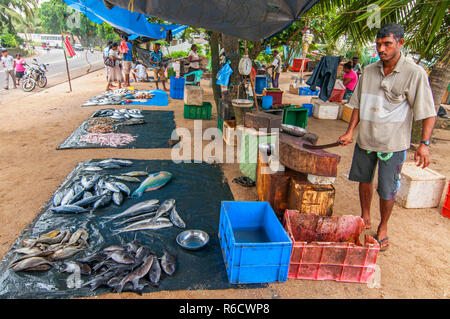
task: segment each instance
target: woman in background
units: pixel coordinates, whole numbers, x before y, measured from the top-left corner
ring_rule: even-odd
[[[112,82],[116,82],[118,83],[118,87],[121,88],[122,82],[124,81],[122,73],[120,66],[120,63],[122,59],[119,54],[118,49],[118,45],[115,41],[111,46],[111,48],[109,52],[109,58],[114,61],[114,65],[109,67],[109,74],[108,81],[106,89],[106,91],[110,90],[111,84]]]

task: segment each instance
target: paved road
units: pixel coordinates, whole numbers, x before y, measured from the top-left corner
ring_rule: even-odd
[[[39,50],[37,56],[35,56],[39,63],[49,63],[47,76],[48,80],[47,88],[61,83],[67,81],[66,65],[65,64],[64,53],[62,49],[52,49],[48,51]],[[86,73],[90,66],[90,71],[98,70],[104,66],[101,52],[97,52],[91,53],[85,50],[86,51],[76,51],[76,55],[68,60],[69,71],[71,78],[78,77]],[[10,79],[9,87],[11,91],[4,90],[5,84],[5,77],[4,70],[0,69],[0,94],[3,95],[7,94],[12,91],[13,85]],[[26,62],[31,65],[33,58],[25,58]]]

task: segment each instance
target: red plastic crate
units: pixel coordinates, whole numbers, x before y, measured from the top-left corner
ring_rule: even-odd
[[[441,214],[445,217],[450,218],[450,182],[449,182],[447,190],[446,198],[445,199]]]
[[[346,90],[344,89],[333,89],[332,93],[328,101],[333,102],[342,102],[342,100],[345,94]]]
[[[282,104],[282,97],[283,91],[279,90],[279,91],[270,90],[266,90],[264,89],[263,95],[270,96],[274,97],[273,98],[273,102],[272,105],[281,104]]]
[[[293,243],[288,278],[316,280],[331,280],[347,282],[366,283],[370,282],[376,266],[376,262],[380,247],[376,240],[370,236],[366,234],[364,246],[360,243],[359,236],[364,229],[364,224],[362,218],[355,216],[345,216],[339,217],[329,216],[320,216],[313,214],[302,214],[295,210],[286,210],[284,217],[284,226]]]
[[[303,59],[293,59],[293,63],[292,70],[297,72],[301,70],[302,63]],[[307,71],[308,58],[307,60],[306,58],[303,67],[303,71]]]

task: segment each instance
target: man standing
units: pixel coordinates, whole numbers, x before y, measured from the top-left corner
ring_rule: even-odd
[[[121,46],[121,50],[123,46],[123,52],[122,50],[123,56],[123,69],[124,77],[125,81],[124,86],[129,86],[130,84],[129,80],[130,78],[130,73],[133,59],[132,58],[132,46],[131,42],[129,42],[127,37],[123,38],[124,43],[125,44]]]
[[[359,57],[353,57],[352,60],[352,70],[356,72],[359,78],[362,72],[362,68],[360,63],[359,62]]]
[[[267,69],[273,69],[272,76],[272,87],[274,88],[278,88],[279,86],[279,81],[278,83],[279,78],[282,68],[282,63],[281,56],[279,55],[277,50],[274,50],[273,53],[274,58],[270,66],[265,69],[269,70]]]
[[[427,75],[424,69],[405,57],[401,51],[404,41],[404,32],[403,27],[397,24],[388,24],[378,31],[376,41],[376,47],[380,60],[365,67],[349,103],[354,108],[348,128],[345,134],[338,139],[344,146],[351,143],[354,129],[360,122],[360,128],[355,147],[349,179],[359,182],[359,193],[362,216],[367,228],[371,228],[370,212],[373,190],[373,176],[378,162],[378,186],[377,191],[380,198],[380,210],[381,220],[377,230],[376,238],[380,244],[381,250],[387,249],[389,245],[387,233],[387,224],[392,211],[396,195],[400,186],[401,170],[406,157],[406,153],[410,146],[411,131],[413,119],[417,121],[422,119],[422,140],[414,156],[417,166],[427,167],[430,163],[429,146],[436,115],[432,94]]]
[[[15,64],[14,58],[12,56],[8,55],[8,51],[6,49],[2,50],[2,56],[0,60],[5,71],[5,87],[4,87],[7,91],[9,88],[9,78],[10,76],[12,80],[14,85],[14,88],[17,88],[15,76],[14,74]]]
[[[154,66],[154,76],[157,90],[158,88],[159,90],[158,81],[161,80],[163,85],[164,91],[167,91],[165,84],[166,79],[164,73],[164,68],[162,62],[163,53],[160,50],[160,45],[159,43],[155,43],[155,49],[150,55],[150,63],[151,61],[153,68]]]

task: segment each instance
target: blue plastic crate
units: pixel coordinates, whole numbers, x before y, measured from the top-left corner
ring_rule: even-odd
[[[176,77],[172,76],[171,78],[170,76],[170,97],[173,99],[183,99],[184,97],[184,91],[185,79],[182,77]]]
[[[276,282],[283,282],[287,280],[292,247],[292,243],[268,202],[254,202],[222,201],[219,228],[219,239],[229,282],[233,284],[267,283]]]
[[[306,116],[310,117],[312,116],[313,110],[313,104],[309,103],[303,103],[302,106],[303,107],[307,109],[308,111],[308,115]]]

